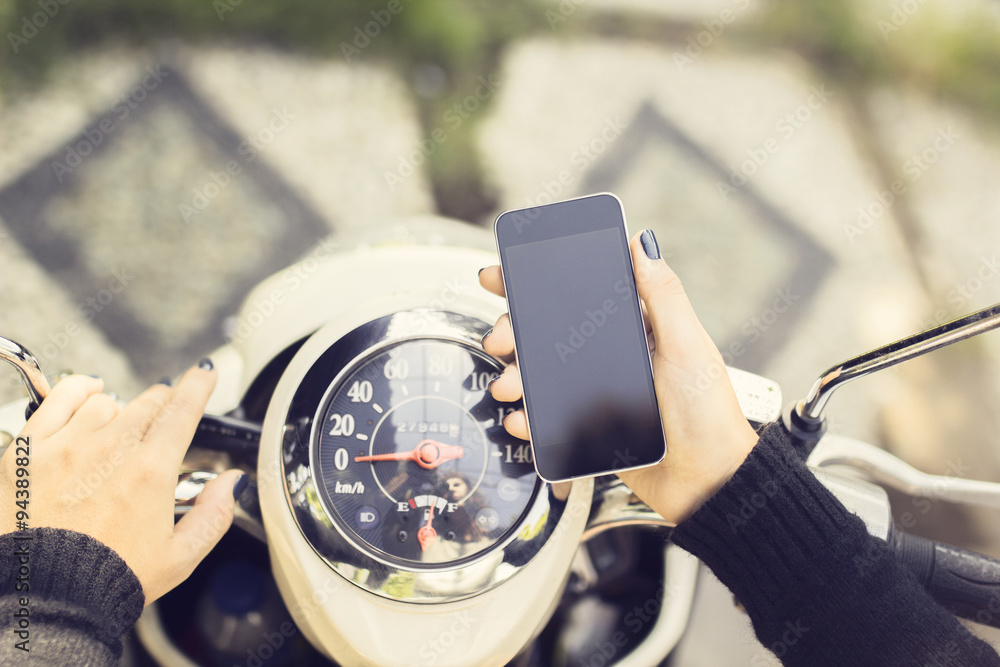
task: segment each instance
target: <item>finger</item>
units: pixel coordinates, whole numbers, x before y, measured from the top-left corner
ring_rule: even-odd
[[[69,420],[66,427],[82,433],[91,433],[109,424],[119,413],[121,409],[116,400],[104,393],[96,393],[90,395]]]
[[[174,528],[174,537],[169,550],[170,569],[175,575],[175,585],[187,577],[219,541],[231,526],[235,507],[234,487],[244,474],[239,470],[229,470],[206,484],[192,507],[177,523]]]
[[[65,426],[73,415],[86,401],[91,395],[103,392],[104,383],[102,379],[79,375],[73,375],[63,379],[55,385],[36,411],[26,423],[24,431],[35,438],[47,438]]]
[[[217,374],[208,360],[203,360],[199,365],[188,370],[182,377],[173,390],[167,403],[154,418],[144,439],[147,446],[143,448],[152,455],[163,457],[164,465],[179,466],[195,432],[217,380]]]
[[[172,395],[172,388],[163,384],[157,384],[149,388],[133,400],[122,410],[115,423],[115,427],[119,429],[121,434],[122,445],[137,444],[143,440],[156,418],[168,403]]]
[[[714,345],[701,325],[678,277],[670,267],[660,258],[651,258],[644,249],[640,239],[641,233],[632,238],[630,245],[638,293],[645,304],[658,352],[668,356],[672,353],[690,355],[691,351],[700,351],[708,344],[708,349],[714,349]],[[658,256],[658,249],[653,249],[653,254]]]
[[[529,433],[525,411],[522,409],[514,412],[508,415],[503,422],[504,428],[513,436],[525,440],[529,440]]]
[[[511,402],[516,401],[522,398],[522,389],[520,373],[516,362],[508,365],[503,372],[489,387],[491,393],[494,399],[503,402]]]
[[[505,292],[500,265],[492,265],[481,270],[479,274],[479,281],[482,287],[494,294],[505,298]]]
[[[514,338],[509,316],[506,312],[497,321],[493,328],[488,335],[484,337],[482,344],[485,351],[489,354],[496,357],[508,357],[514,353]]]

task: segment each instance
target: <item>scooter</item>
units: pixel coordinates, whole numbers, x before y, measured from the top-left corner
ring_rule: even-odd
[[[690,624],[700,562],[669,543],[670,526],[613,476],[548,485],[535,475],[528,444],[505,433],[501,421],[517,405],[496,402],[486,389],[504,363],[485,354],[479,342],[506,305],[476,285],[476,270],[497,262],[489,233],[452,220],[422,217],[358,236],[325,241],[300,261],[256,286],[230,324],[229,343],[211,353],[220,381],[193,441],[175,492],[176,514],[182,516],[207,481],[234,465],[250,473],[254,481],[237,506],[233,529],[187,582],[146,609],[136,627],[132,663],[177,666],[232,664],[246,665],[517,666],[578,664],[634,667],[667,664]],[[878,536],[892,544],[936,599],[959,616],[1000,628],[1000,561],[905,534],[894,528],[885,486],[955,502],[1000,507],[1000,485],[923,474],[873,445],[826,432],[825,408],[833,392],[848,381],[1000,326],[1000,305],[851,359],[825,372],[805,398],[785,409],[778,383],[734,368],[727,368],[746,418],[757,428],[780,419],[821,481]],[[46,375],[26,347],[0,337],[0,357],[16,366],[28,397],[0,407],[0,433],[6,446],[49,391]],[[595,590],[616,604],[628,630],[601,635],[585,606]],[[232,593],[250,587],[261,593],[234,612]],[[230,566],[237,561],[251,565],[239,578]],[[241,635],[238,651],[219,639]]]

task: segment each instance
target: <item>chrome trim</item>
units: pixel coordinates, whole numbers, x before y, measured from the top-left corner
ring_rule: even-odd
[[[194,505],[199,495],[207,483],[218,477],[219,473],[205,470],[187,470],[180,473],[175,490],[175,520],[184,516]],[[234,508],[233,524],[259,540],[266,543],[266,535],[258,508],[253,512],[254,505],[250,502],[246,508],[241,500]]]
[[[481,349],[480,340],[491,325],[479,319],[445,311],[419,308],[385,316],[369,322],[334,340],[311,360],[310,368],[300,381],[285,413],[281,450],[281,470],[286,500],[294,520],[303,536],[313,549],[334,571],[364,590],[388,599],[413,603],[435,603],[455,601],[488,591],[519,572],[559,530],[557,526],[566,506],[566,497],[558,498],[552,487],[539,479],[526,511],[503,539],[466,561],[451,565],[408,567],[381,559],[371,548],[354,540],[327,510],[313,475],[313,424],[331,389],[359,365],[383,348],[412,340],[445,340]]]
[[[636,496],[628,486],[617,476],[603,476],[595,479],[594,499],[589,519],[580,541],[585,542],[608,530],[626,526],[646,526],[664,528],[672,528],[675,524],[666,520]]]
[[[881,347],[846,361],[827,370],[814,384],[805,398],[794,406],[794,417],[805,424],[817,427],[823,420],[823,412],[833,392],[840,386],[850,381],[951,344],[1000,327],[1000,303],[977,312]]]
[[[37,407],[48,394],[50,390],[50,386],[35,356],[23,346],[14,341],[0,336],[0,358],[14,366],[20,375],[29,396],[30,404]]]
[[[182,471],[178,478],[178,482],[175,488],[175,515],[188,513],[207,483],[218,477],[218,473],[210,471],[199,471]]]

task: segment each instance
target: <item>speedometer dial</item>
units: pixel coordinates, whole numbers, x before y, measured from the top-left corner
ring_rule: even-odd
[[[506,539],[525,512],[538,486],[528,443],[508,435],[500,422],[519,405],[496,402],[486,388],[502,369],[496,361],[470,345],[437,339],[418,339],[401,342],[382,349],[354,366],[330,389],[317,416],[314,458],[322,500],[347,537],[381,558],[414,566],[454,563],[474,557]]]

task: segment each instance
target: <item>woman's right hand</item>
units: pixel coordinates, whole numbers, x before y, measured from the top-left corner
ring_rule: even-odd
[[[647,330],[652,340],[654,384],[666,436],[667,452],[663,461],[654,466],[620,473],[620,477],[644,501],[668,521],[679,523],[688,517],[730,478],[756,444],[757,436],[742,413],[719,351],[699,321],[677,276],[661,258],[651,231],[647,230],[644,244],[637,233],[630,244],[638,292],[647,316]],[[510,360],[514,352],[514,340],[508,314],[503,314],[483,342],[484,350],[492,355]],[[516,401],[522,397],[521,377],[515,360],[489,388],[498,401]],[[492,266],[480,271],[479,280],[483,287],[497,295],[505,296],[500,266]],[[518,411],[505,418],[504,426],[514,436],[524,439],[529,437],[524,411]]]

